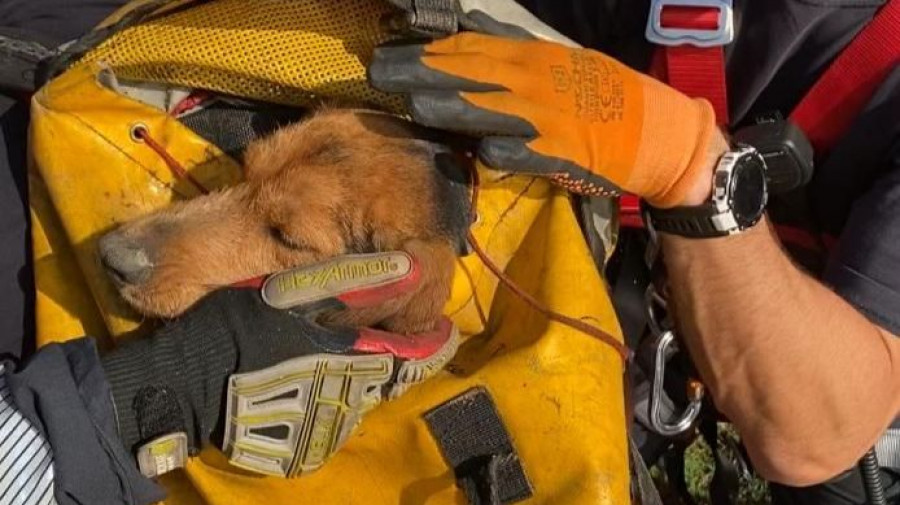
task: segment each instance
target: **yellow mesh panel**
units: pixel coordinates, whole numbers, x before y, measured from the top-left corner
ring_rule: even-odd
[[[391,38],[382,28],[383,20],[394,8],[382,0],[219,0],[192,7],[142,23],[118,33],[84,57],[87,61],[105,61],[121,78],[169,83],[192,88],[202,88],[247,98],[291,105],[311,105],[323,99],[359,102],[393,111],[401,111],[402,102],[398,97],[382,93],[370,87],[365,80],[365,69],[374,47]]]

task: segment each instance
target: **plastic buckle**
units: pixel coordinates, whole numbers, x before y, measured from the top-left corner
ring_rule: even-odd
[[[652,0],[650,13],[645,35],[648,41],[659,45],[670,46],[692,45],[698,47],[710,47],[723,46],[732,42],[734,38],[733,0]],[[712,29],[677,27],[664,27],[662,20],[664,10],[670,7],[713,8],[718,10],[718,24],[716,29]]]
[[[143,475],[149,478],[153,478],[173,470],[184,467],[188,457],[188,444],[187,435],[183,432],[175,432],[158,437],[145,444],[141,445],[137,452],[137,460],[139,469]]]

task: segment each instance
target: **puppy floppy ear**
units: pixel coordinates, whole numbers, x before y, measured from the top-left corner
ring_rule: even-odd
[[[244,153],[244,175],[246,181],[258,181],[273,176],[284,168],[290,159],[282,145],[280,132],[276,132],[273,136],[257,140],[249,144]]]
[[[434,149],[433,164],[436,172],[435,176],[435,199],[437,220],[441,229],[455,245],[457,254],[463,256],[470,253],[467,235],[473,220],[470,190],[471,181],[470,177],[472,160],[464,159],[442,145]]]

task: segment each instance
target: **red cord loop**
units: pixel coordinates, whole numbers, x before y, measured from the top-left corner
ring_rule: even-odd
[[[167,152],[165,148],[154,139],[150,134],[148,129],[142,125],[137,125],[132,128],[132,137],[144,143],[159,155],[177,178],[186,180],[198,189],[202,194],[209,194],[210,191],[198,181],[176,160]]]

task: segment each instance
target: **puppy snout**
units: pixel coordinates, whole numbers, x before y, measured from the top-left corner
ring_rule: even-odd
[[[140,284],[148,280],[154,267],[146,247],[133,240],[125,237],[115,231],[101,238],[98,245],[100,261],[107,272],[116,283],[135,285]]]

